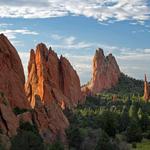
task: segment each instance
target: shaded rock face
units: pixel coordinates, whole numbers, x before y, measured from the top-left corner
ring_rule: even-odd
[[[8,40],[3,34],[0,34],[0,91],[4,93],[8,99],[10,103],[11,107],[28,108],[29,108],[29,104],[26,98],[24,90],[24,87],[25,79],[22,64],[18,54],[16,50]]]
[[[18,119],[13,112],[8,100],[7,99],[2,92],[1,94],[0,92],[0,127],[1,131],[3,134],[8,136],[11,137],[17,134],[17,128],[19,127],[19,123]]]
[[[95,55],[93,59],[93,63],[92,70],[93,68],[92,74],[92,78],[90,82],[86,85],[82,87],[83,94],[84,93],[85,93],[89,95],[91,94],[95,94],[104,90],[109,89],[116,85],[117,84],[121,73],[118,65],[116,61],[114,56],[111,54],[110,54],[106,57],[105,58],[104,53],[102,49],[97,49]]]
[[[39,95],[35,95],[35,102],[34,113],[34,117],[35,123],[36,123],[40,134],[43,139],[46,143],[50,143],[54,141],[59,137],[62,142],[65,143],[66,143],[66,139],[65,130],[67,127],[68,129],[69,123],[67,119],[62,112],[60,107],[56,104],[54,100],[51,101],[51,103],[46,102],[48,103],[45,105],[43,105],[41,99]]]
[[[61,87],[63,94],[71,100],[71,103],[77,105],[80,100],[82,99],[81,95],[80,80],[78,76],[76,71],[73,68],[67,59],[61,56],[60,61],[60,66],[62,74],[62,75],[61,79],[62,77]]]
[[[29,63],[28,68],[28,79],[25,88],[26,94],[31,105],[35,112],[34,115],[39,131],[45,142],[49,142],[55,140],[58,134],[61,140],[65,142],[65,130],[69,125],[69,123],[62,111],[62,109],[75,107],[81,98],[81,93],[79,77],[67,59],[61,56],[60,60],[56,53],[50,49],[48,50],[46,46],[42,43],[36,46],[36,51],[31,50]]]
[[[147,76],[145,75],[144,88],[144,100],[146,101],[150,100],[150,86],[147,80]]]

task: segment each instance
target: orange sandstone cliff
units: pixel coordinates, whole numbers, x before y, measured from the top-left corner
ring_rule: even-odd
[[[41,135],[46,142],[49,142],[50,138],[52,141],[59,134],[61,139],[65,141],[65,130],[69,125],[69,123],[62,111],[62,109],[75,107],[77,105],[81,98],[80,80],[76,72],[71,65],[67,59],[61,56],[60,60],[57,55],[50,47],[49,51],[46,46],[42,43],[37,45],[36,50],[37,51],[31,50],[29,63],[28,68],[28,79],[26,83],[25,88],[26,94],[31,105],[35,112],[34,116],[39,129]]]
[[[92,74],[92,78],[90,82],[86,85],[82,87],[82,91],[85,95],[89,95],[91,94],[93,95],[99,92],[101,92],[107,89],[109,89],[116,85],[117,84],[121,73],[118,65],[115,58],[112,54],[107,55],[105,58],[103,50],[99,48],[96,52],[94,58],[93,57]]]
[[[80,101],[82,97],[81,96],[80,81],[78,76],[76,72],[71,65],[67,59],[61,56],[59,60],[57,55],[54,51],[50,49],[48,50],[46,46],[42,43],[38,45],[37,44],[36,51],[32,50],[31,51],[30,55],[30,59],[28,67],[28,79],[25,88],[27,97],[30,102],[32,107],[34,107],[35,103],[35,98],[33,97],[37,94],[40,95],[43,104],[46,102],[45,99],[48,93],[50,94],[48,98],[50,100],[55,99],[56,103],[63,106],[64,105],[69,108],[77,105]]]
[[[3,134],[9,137],[11,137],[17,134],[17,130],[19,127],[19,121],[35,123],[44,142],[49,143],[53,142],[58,136],[62,142],[66,143],[66,139],[65,130],[69,125],[68,121],[62,110],[66,108],[72,108],[76,106],[80,101],[82,97],[79,78],[76,72],[71,65],[67,59],[63,57],[58,58],[57,54],[50,48],[49,51],[44,44],[40,44],[36,47],[36,51],[32,50],[31,49],[31,53],[28,68],[28,76],[26,84],[25,83],[25,79],[22,64],[18,54],[16,50],[9,41],[3,34],[0,34],[0,128]],[[16,115],[13,111],[16,107],[19,109],[25,109],[26,112]],[[32,108],[34,111],[29,111],[27,110]],[[24,83],[25,85],[25,90],[24,89]]]

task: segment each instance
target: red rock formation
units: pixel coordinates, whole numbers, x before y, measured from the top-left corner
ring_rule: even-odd
[[[24,90],[24,83],[25,81],[24,74],[21,62],[17,52],[5,36],[2,33],[0,36],[0,89],[7,97],[9,102],[5,101],[4,97],[0,97],[0,127],[5,135],[10,137],[16,134],[16,131],[19,126],[19,121],[29,122],[31,123],[35,122],[41,135],[45,142],[49,143],[55,139],[59,135],[61,140],[65,143],[65,130],[69,125],[69,123],[62,111],[66,107],[72,107],[76,106],[81,97],[80,83],[79,78],[76,72],[71,65],[68,60],[63,57],[59,59],[54,51],[48,50],[44,44],[39,44],[36,49],[36,53],[32,49],[28,68],[29,73],[28,76],[28,80],[25,86],[26,96]],[[17,116],[12,112],[13,108],[17,107],[21,109],[30,108],[29,101],[34,109],[32,116],[30,112],[26,112]]]
[[[118,65],[115,59],[115,57],[110,54],[106,57],[105,57],[102,49],[97,49],[95,55],[93,59],[93,68],[92,77],[91,81],[87,85],[82,88],[83,93],[90,94],[95,94],[104,90],[109,89],[117,84],[118,80],[120,76],[120,70]]]
[[[60,66],[62,74],[62,78],[61,87],[64,95],[69,98],[72,102],[70,103],[77,105],[80,100],[82,99],[81,95],[80,80],[76,72],[71,65],[67,59],[62,56],[60,58]]]
[[[56,53],[50,49],[49,51],[43,43],[36,46],[36,51],[32,50],[31,51],[30,59],[28,69],[28,80],[25,87],[26,94],[30,102],[32,107],[34,108],[35,112],[34,116],[35,116],[36,123],[38,126],[39,131],[45,142],[49,142],[56,138],[57,135],[59,134],[62,140],[65,141],[65,129],[70,125],[67,119],[64,115],[62,111],[66,107],[72,107],[76,106],[81,97],[80,81],[76,72],[70,64],[68,60],[63,57],[59,59]]]
[[[54,98],[57,102],[59,104],[67,107],[71,107],[76,106],[81,97],[80,81],[78,76],[76,72],[71,65],[67,59],[61,56],[60,61],[56,53],[50,49],[49,51],[44,44],[39,44],[36,49],[36,54],[32,49],[31,52],[30,59],[28,69],[29,74],[28,75],[28,80],[25,87],[27,95],[28,98],[33,108],[35,104],[35,102],[34,95],[38,93],[38,96],[39,94],[44,104],[45,99],[45,95],[47,95],[47,88],[45,87],[49,87],[48,91],[50,90],[51,92],[49,96],[52,100]]]
[[[4,92],[10,103],[11,107],[28,108],[29,108],[29,104],[26,98],[24,90],[24,87],[25,79],[22,64],[20,59],[16,50],[8,40],[3,34],[0,34],[0,91],[3,92]]]
[[[55,100],[51,100],[51,102],[47,102],[44,106],[42,103],[42,101],[39,95],[35,95],[35,101],[34,114],[34,118],[38,128],[39,132],[41,136],[44,140],[46,143],[50,143],[54,141],[59,135],[60,140],[64,143],[66,143],[66,139],[65,130],[67,127],[68,129],[69,123],[67,119],[64,115],[60,108],[55,102]]]
[[[7,99],[2,92],[1,94],[0,92],[0,127],[2,134],[6,135],[10,137],[11,137],[17,134],[17,128],[19,127],[19,123],[18,119],[13,112],[8,100]]]
[[[147,77],[145,73],[145,75],[144,88],[144,100],[146,101],[150,100],[150,86],[148,82],[147,81]]]

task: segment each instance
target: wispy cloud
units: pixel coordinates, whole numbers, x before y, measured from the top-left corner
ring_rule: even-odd
[[[30,53],[29,52],[25,52],[19,51],[18,53],[20,57],[24,68],[25,76],[26,78],[28,74],[27,70],[28,62],[30,57]]]
[[[83,49],[92,47],[93,44],[88,42],[83,41],[79,41],[76,37],[72,36],[64,36],[57,34],[52,34],[51,38],[57,42],[58,43],[60,44],[52,44],[50,45],[56,49],[58,48],[65,49]]]
[[[9,26],[12,26],[13,24],[4,23],[0,23],[0,26],[1,28],[5,28]]]
[[[46,0],[44,1],[40,0],[35,2],[34,0],[14,0],[12,1],[7,0],[3,1],[0,1],[0,17],[10,17],[37,18],[42,18],[59,17],[69,15],[83,15],[87,17],[91,17],[99,21],[107,21],[112,20],[112,19],[116,21],[129,20],[134,20],[138,22],[142,22],[149,19],[150,17],[150,8],[148,5],[148,0],[79,0],[69,0],[65,1],[61,0]]]
[[[23,46],[24,45],[21,41],[17,40],[16,41],[17,35],[21,34],[19,35],[38,35],[38,33],[34,31],[31,31],[27,29],[18,29],[14,30],[10,29],[2,29],[4,30],[0,30],[0,33],[2,33],[6,35],[11,41],[15,46]],[[6,25],[7,27],[7,24]]]
[[[0,30],[0,33],[2,33],[6,35],[6,37],[7,35],[9,39],[15,39],[16,38],[16,34],[29,35],[38,35],[38,33],[33,31],[23,29],[11,30],[7,29],[5,30]]]

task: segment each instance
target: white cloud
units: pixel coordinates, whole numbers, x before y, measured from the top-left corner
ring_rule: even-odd
[[[146,53],[150,53],[150,48],[148,49],[144,49],[145,54]]]
[[[1,28],[5,28],[9,26],[12,26],[13,24],[4,23],[0,23],[0,26]]]
[[[57,42],[59,42],[59,44],[51,44],[52,47],[56,49],[60,49],[58,48],[65,49],[80,49],[91,48],[93,45],[93,43],[86,42],[84,41],[79,41],[76,37],[72,36],[64,36],[57,34],[52,34],[51,38],[55,40]],[[48,45],[50,45],[49,43]]]
[[[11,30],[7,29],[5,30],[0,30],[0,33],[2,33],[6,35],[9,39],[15,39],[16,38],[16,34],[29,35],[38,35],[38,33],[36,32],[24,29]]]
[[[56,34],[52,34],[51,37],[52,39],[56,40],[60,40],[64,37],[63,36]]]
[[[23,42],[22,42],[18,40],[16,40],[18,34],[25,35],[38,35],[38,33],[34,31],[31,31],[27,29],[18,29],[14,30],[6,29],[2,29],[1,31],[0,29],[0,33],[2,33],[6,35],[11,41],[15,46],[24,46]]]
[[[82,56],[72,55],[69,53],[63,55],[71,62],[71,63],[74,68],[77,72],[80,78],[81,83],[84,84],[88,82],[86,81],[89,81],[91,77],[92,61],[92,57],[94,57],[90,55]]]
[[[27,78],[28,72],[27,68],[29,59],[30,57],[30,53],[29,52],[25,52],[19,51],[18,53],[21,59],[23,66],[25,74],[25,78]]]
[[[118,21],[127,20],[134,20],[141,23],[146,20],[150,20],[150,9],[148,5],[147,0],[79,0],[66,0],[68,1],[60,0],[47,0],[43,1],[41,0],[37,1],[33,0],[12,0],[14,1],[7,0],[3,0],[1,1],[0,2],[0,17],[10,17],[37,18],[42,18],[59,17],[69,15],[82,15],[87,17],[91,17],[99,21],[108,21],[111,19]]]
[[[140,79],[144,79],[144,74],[146,73],[150,78],[150,72],[149,68],[150,60],[150,53],[148,54],[149,53],[145,53],[133,52],[135,53],[131,53],[126,55],[117,56],[116,58],[120,67],[122,71],[123,72],[135,78]]]

